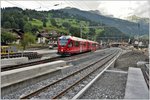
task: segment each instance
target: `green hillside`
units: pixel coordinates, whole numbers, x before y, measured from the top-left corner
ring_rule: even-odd
[[[80,37],[80,33],[82,30],[82,38],[87,38],[92,40],[96,40],[100,38],[98,37],[119,37],[121,36],[127,38],[128,36],[116,28],[115,27],[111,27],[111,28],[103,23],[98,21],[97,22],[95,21],[90,20],[85,17],[84,17],[77,15],[72,15],[68,13],[66,13],[60,10],[41,11],[30,10],[28,9],[24,10],[20,8],[14,7],[13,8],[9,8],[1,9],[2,20],[1,24],[3,29],[22,29],[25,33],[29,33],[35,36],[37,32],[45,31],[49,32],[51,31],[55,31],[60,34],[66,34],[75,36]],[[106,28],[98,27],[88,28],[91,26],[102,26]]]

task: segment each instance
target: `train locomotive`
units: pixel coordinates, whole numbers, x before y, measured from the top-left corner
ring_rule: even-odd
[[[91,51],[96,51],[99,47],[99,43],[97,42],[92,41],[76,37],[72,36],[62,36],[58,38],[58,44],[57,42],[58,46],[58,52],[57,52],[58,54],[66,56],[67,55],[77,54],[79,53]]]

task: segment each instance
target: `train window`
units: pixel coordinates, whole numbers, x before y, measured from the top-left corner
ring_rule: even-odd
[[[96,44],[92,44],[93,47],[96,47]]]
[[[72,41],[70,41],[70,44],[69,42],[68,47],[72,47],[73,45]]]
[[[60,44],[61,46],[65,46],[67,44],[68,40],[69,39],[59,39]]]
[[[79,42],[77,41],[75,41],[75,46],[78,47],[79,47]]]

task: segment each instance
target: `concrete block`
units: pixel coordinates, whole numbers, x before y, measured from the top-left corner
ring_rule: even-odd
[[[17,58],[11,58],[5,59],[1,59],[1,67],[6,67],[7,66],[20,64],[29,62],[28,61],[28,57],[19,57]]]
[[[28,67],[17,69],[9,71],[1,72],[1,78],[2,82],[1,83],[1,87],[5,87],[19,82],[27,80],[33,78],[46,74],[50,73],[57,70],[60,70],[60,67],[66,66],[66,62],[61,60],[59,61],[58,61],[42,64],[36,65]]]
[[[147,86],[143,76],[142,72],[140,68],[133,68],[129,67],[128,76],[126,87],[125,94],[125,99],[148,99],[149,97],[148,87]]]

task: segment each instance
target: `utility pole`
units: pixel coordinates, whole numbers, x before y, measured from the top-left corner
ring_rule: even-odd
[[[82,25],[80,23],[80,38],[82,38]],[[82,45],[80,45],[80,52],[82,52]]]
[[[80,23],[80,38],[82,38],[82,25]]]
[[[71,29],[69,27],[68,29],[68,35],[71,35],[69,30]]]
[[[139,30],[138,35],[138,50],[139,48],[139,42],[140,30],[140,24],[138,22],[138,32]]]

